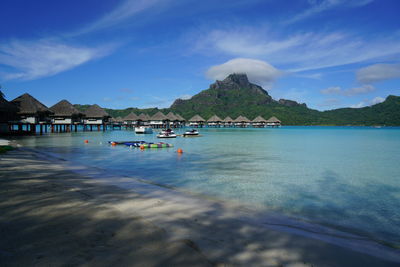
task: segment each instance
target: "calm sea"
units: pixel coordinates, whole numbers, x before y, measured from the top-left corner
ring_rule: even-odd
[[[340,229],[390,243],[390,245],[400,246],[400,128],[340,127],[284,127],[273,129],[200,129],[202,137],[169,139],[164,141],[174,144],[174,148],[154,149],[142,151],[124,146],[112,147],[106,142],[112,140],[132,140],[159,141],[154,135],[136,135],[131,131],[86,132],[56,134],[37,137],[26,137],[21,140],[25,145],[56,154],[70,161],[97,167],[120,174],[142,178],[158,183],[208,195],[221,199],[238,201],[260,209],[271,210],[296,218]],[[182,148],[184,152],[181,156],[176,153],[176,148]],[[85,139],[89,140],[89,144],[84,144]]]

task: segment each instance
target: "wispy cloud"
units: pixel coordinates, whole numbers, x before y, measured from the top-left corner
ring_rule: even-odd
[[[333,86],[335,87],[331,87],[324,89],[323,88],[320,92],[323,94],[341,94],[342,92],[342,91],[341,87],[337,86]]]
[[[160,4],[166,1],[158,0],[126,0],[110,12],[106,14],[101,18],[76,32],[73,34],[76,35],[91,32],[103,29],[110,27],[115,26],[121,23],[132,17],[152,8],[153,7]]]
[[[400,78],[400,64],[376,64],[362,68],[356,72],[356,76],[358,81],[362,83],[370,83],[387,80],[390,79]]]
[[[342,32],[320,33],[309,32],[293,34],[286,36],[274,32],[262,27],[242,27],[240,26],[223,29],[216,29],[201,33],[196,33],[193,48],[195,52],[203,53],[208,55],[223,54],[238,57],[249,57],[267,60],[277,66],[281,65],[288,66],[291,71],[297,72],[338,66],[380,59],[391,56],[400,54],[399,35],[383,36],[371,40],[358,36]]]
[[[374,91],[375,89],[375,87],[371,85],[366,84],[359,87],[356,87],[344,90],[340,87],[339,86],[326,88],[327,89],[322,89],[320,92],[323,94],[334,94],[338,95],[351,96],[368,93]]]
[[[374,0],[362,0],[358,1],[344,0],[324,0],[320,1],[316,0],[311,0],[313,1],[308,1],[310,5],[307,9],[284,22],[287,24],[295,23],[296,22],[313,16],[328,10],[340,7],[352,8],[366,5],[372,2]]]
[[[19,41],[15,40],[5,44],[0,45],[0,64],[11,68],[15,71],[2,72],[2,79],[19,79],[30,80],[53,75],[70,69],[106,55],[114,49],[110,46],[105,46],[94,48],[68,45],[57,41],[41,40],[35,42],[31,41]]]
[[[376,97],[371,100],[365,100],[358,103],[349,107],[353,108],[360,108],[364,107],[378,104],[383,102],[384,100],[385,102],[385,98],[381,97],[377,96],[379,97]]]
[[[210,67],[207,71],[206,74],[207,77],[214,80],[222,80],[230,74],[235,73],[244,73],[248,75],[249,80],[255,83],[263,85],[269,87],[277,78],[283,74],[283,72],[278,70],[270,64],[264,61],[254,59],[246,58],[236,58],[226,62],[222,64]]]

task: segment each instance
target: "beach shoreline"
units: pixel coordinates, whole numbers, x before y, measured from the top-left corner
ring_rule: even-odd
[[[30,214],[38,211],[44,218],[53,216],[52,209],[58,210],[54,193],[63,195],[63,205],[70,205],[57,220],[62,221],[70,213],[74,214],[83,206],[93,224],[111,223],[110,227],[104,227],[99,231],[109,232],[115,228],[115,237],[103,240],[101,235],[90,244],[83,245],[87,251],[85,255],[78,255],[72,248],[86,239],[85,234],[69,236],[75,242],[69,243],[60,251],[47,254],[39,249],[49,238],[47,233],[35,234],[35,228],[25,235],[23,230],[12,248],[1,240],[1,262],[11,265],[34,259],[38,264],[47,263],[60,266],[70,260],[78,265],[110,265],[124,260],[129,265],[138,265],[145,264],[152,266],[163,264],[182,265],[224,265],[289,266],[396,266],[400,261],[400,257],[396,250],[382,251],[381,258],[375,257],[316,239],[303,236],[295,231],[291,233],[281,231],[282,226],[270,224],[264,227],[245,218],[246,211],[239,211],[220,203],[192,197],[150,184],[128,181],[126,177],[96,177],[100,174],[94,169],[78,166],[73,167],[59,159],[48,159],[46,155],[27,149],[18,149],[0,156],[0,180],[2,193],[1,210],[3,215],[1,222],[3,232],[12,240],[11,230],[17,231],[25,224],[20,222],[35,216],[35,223],[29,229],[37,227],[37,214]],[[141,218],[134,220],[146,234],[148,229],[152,229],[147,241],[147,236],[141,237],[141,248],[148,245],[151,249],[140,250],[135,243],[137,232],[122,224],[128,218]],[[115,183],[129,183],[129,188],[121,188],[110,183],[110,179]],[[115,243],[119,244],[118,249],[129,253],[122,255],[115,249]],[[37,202],[37,197],[48,197],[49,201]],[[20,249],[17,242],[33,245]],[[28,189],[31,184],[38,189],[35,194]],[[96,251],[89,246],[97,248],[100,242],[103,250]],[[68,257],[59,257],[65,251],[70,251]],[[34,251],[33,255],[21,257],[29,251]],[[85,226],[78,232],[87,231],[91,227]],[[129,236],[128,241],[117,233],[123,231],[123,236]],[[51,224],[48,219],[39,225]],[[99,234],[89,231],[88,236]],[[106,258],[102,255],[112,253]],[[144,262],[139,263],[136,259],[140,259]],[[55,228],[50,225],[49,230]]]

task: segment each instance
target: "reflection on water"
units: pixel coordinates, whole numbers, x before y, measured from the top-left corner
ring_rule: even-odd
[[[167,139],[175,146],[172,148],[141,150],[124,146],[109,147],[108,141],[135,140],[158,141],[154,135],[136,135],[131,131],[88,132],[57,134],[39,137],[26,137],[21,140],[24,144],[57,154],[66,159],[91,166],[95,166],[125,175],[138,177],[159,183],[249,204],[264,209],[270,209],[304,219],[337,227],[356,229],[361,233],[395,243],[400,244],[400,183],[399,179],[400,167],[400,128],[388,128],[378,129],[363,127],[284,127],[277,129],[200,129],[202,137]],[[183,155],[176,153],[177,148],[183,148]],[[89,140],[88,144],[83,143],[85,139]]]

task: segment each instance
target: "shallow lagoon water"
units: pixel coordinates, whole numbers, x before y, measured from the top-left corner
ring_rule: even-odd
[[[37,137],[27,137],[20,140],[25,145],[56,154],[70,161],[101,168],[109,171],[195,192],[226,200],[236,201],[263,210],[272,210],[299,219],[328,226],[355,233],[396,246],[400,246],[400,128],[342,127],[284,127],[271,129],[206,128],[200,129],[202,137],[192,138],[158,139],[154,135],[137,135],[132,131],[83,132],[73,133],[53,134]],[[155,142],[162,141],[172,143],[174,148],[140,150],[123,146],[112,147],[107,142],[112,140],[142,140]],[[176,152],[177,148],[182,148],[184,152],[181,156]],[[85,139],[89,140],[89,144],[83,144]]]

